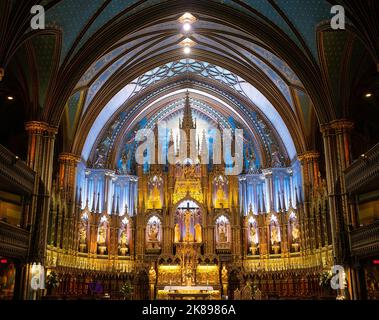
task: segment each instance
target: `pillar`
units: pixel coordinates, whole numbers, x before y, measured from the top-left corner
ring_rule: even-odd
[[[272,170],[268,169],[266,169],[262,171],[264,175],[265,181],[267,200],[268,200],[266,204],[264,205],[267,205],[268,203],[267,209],[267,213],[273,212],[274,211],[273,200],[273,187],[272,174]],[[266,199],[263,199],[264,202]]]
[[[298,157],[301,165],[303,186],[302,185],[304,196],[304,213],[303,222],[304,230],[302,230],[306,236],[305,242],[306,250],[311,251],[316,250],[316,219],[314,213],[311,209],[312,198],[314,194],[314,190],[318,188],[320,184],[319,167],[318,161],[319,157],[319,153],[314,151],[307,151]]]
[[[64,231],[63,248],[72,250],[76,249],[75,244],[74,246],[77,233],[75,229],[76,221],[77,218],[75,213],[75,203],[77,167],[80,160],[79,156],[69,153],[61,153],[58,158],[59,164],[58,181],[58,185],[59,191],[64,202],[65,202],[67,211],[63,222],[64,224]]]
[[[50,126],[43,122],[33,121],[26,123],[25,128],[28,134],[28,144],[27,163],[29,167],[33,169],[36,173],[37,178],[31,207],[30,208],[31,212],[28,218],[28,222],[32,227],[31,231],[35,246],[32,249],[30,258],[32,262],[39,262],[43,264],[45,259],[47,239],[48,225],[50,202],[50,193],[52,189],[52,182],[53,160],[55,136],[58,128]]]
[[[322,126],[321,131],[323,135],[326,166],[327,187],[329,202],[329,208],[331,220],[331,225],[332,241],[336,263],[342,264],[342,259],[343,251],[342,244],[346,248],[349,247],[341,233],[347,232],[346,227],[352,220],[350,209],[348,205],[344,176],[344,171],[350,164],[350,132],[353,127],[352,122],[345,120],[338,120]]]
[[[353,127],[353,123],[343,118],[321,126],[321,131],[323,135],[326,167],[328,197],[331,225],[332,242],[334,255],[334,262],[338,265],[347,265],[347,258],[350,254],[348,236],[348,226],[356,223],[354,218],[352,209],[348,202],[348,196],[346,190],[344,174],[345,169],[351,164],[350,139],[350,134]]]

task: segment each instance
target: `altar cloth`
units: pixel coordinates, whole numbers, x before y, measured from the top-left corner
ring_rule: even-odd
[[[182,291],[180,292],[187,291],[192,291],[190,292],[197,291],[213,291],[213,287],[209,286],[165,286],[164,289],[164,291]]]

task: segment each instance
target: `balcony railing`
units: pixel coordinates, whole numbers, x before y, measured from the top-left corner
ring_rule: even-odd
[[[9,186],[12,191],[15,190],[23,194],[32,194],[34,187],[35,175],[34,171],[27,166],[26,163],[20,160],[12,153],[7,149],[0,144],[0,177],[2,185]]]
[[[373,148],[369,151],[363,155],[348,168],[346,169],[345,174],[346,188],[349,193],[357,193],[363,190],[368,191],[372,190],[366,190],[367,188],[375,190],[375,189],[379,188],[379,144]]]
[[[6,223],[4,222],[0,222],[0,254],[4,256],[21,259],[22,260],[26,258],[28,250],[30,234],[28,231]]]
[[[353,256],[359,256],[361,257],[375,255],[379,254],[379,221],[373,222],[373,224],[356,229],[351,232],[351,248]]]

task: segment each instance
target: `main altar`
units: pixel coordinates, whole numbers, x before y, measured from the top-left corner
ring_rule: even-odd
[[[193,208],[189,207],[191,202],[187,201],[187,207],[182,208],[178,208],[174,234],[174,243],[177,259],[175,264],[167,265],[163,264],[158,266],[157,291],[157,299],[205,300],[216,299],[220,299],[221,296],[219,268],[217,264],[207,264],[199,263],[199,259],[201,255],[202,241],[202,232],[200,214],[199,208],[192,202]]]

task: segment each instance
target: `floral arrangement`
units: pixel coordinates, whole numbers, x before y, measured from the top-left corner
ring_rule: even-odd
[[[133,292],[133,288],[130,282],[125,282],[122,286],[120,290],[120,292],[123,296],[125,300],[130,298],[132,296]]]
[[[57,273],[54,271],[52,271],[47,277],[46,282],[47,286],[52,289],[57,288],[59,285],[59,279]]]
[[[324,270],[320,275],[319,284],[321,287],[328,288],[330,287],[330,283],[333,275],[331,270]]]

